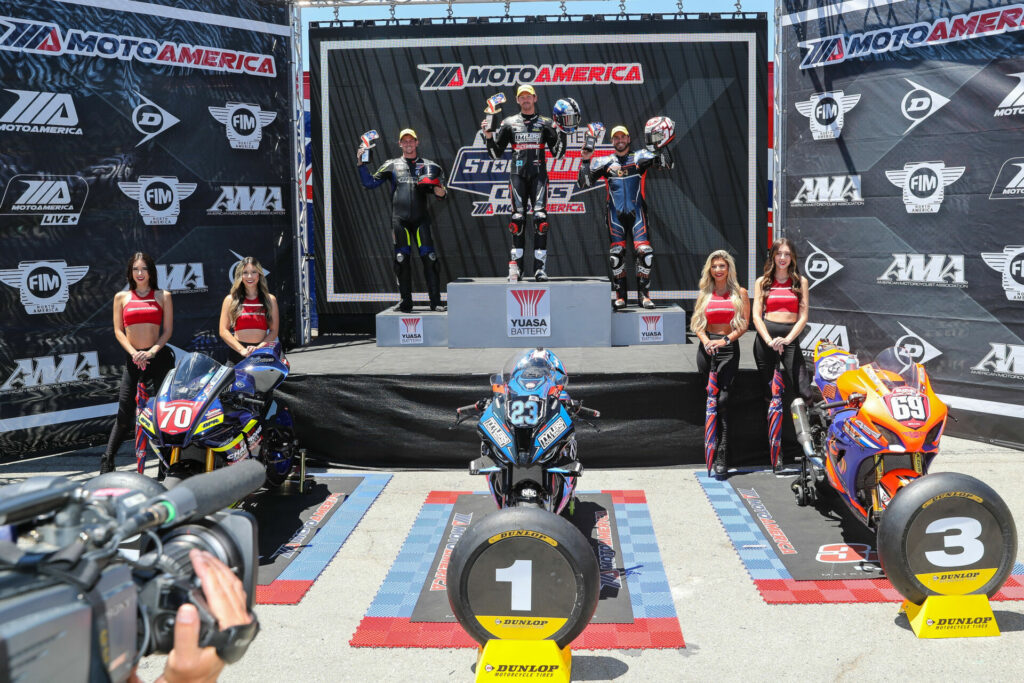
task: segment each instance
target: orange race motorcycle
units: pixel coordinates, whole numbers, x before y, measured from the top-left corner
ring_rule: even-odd
[[[799,476],[792,486],[799,505],[806,505],[817,499],[825,483],[836,491],[859,520],[874,530],[891,500],[903,486],[926,474],[937,452],[947,416],[947,406],[935,395],[924,367],[914,362],[903,347],[886,349],[868,365],[859,366],[858,357],[822,339],[814,349],[814,381],[825,400],[809,405],[797,397],[791,407],[796,434],[804,452]]]

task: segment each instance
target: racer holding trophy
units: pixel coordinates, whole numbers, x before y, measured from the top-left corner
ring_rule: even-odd
[[[504,95],[499,93],[489,99],[481,127],[491,159],[499,160],[508,146],[513,145],[509,187],[512,213],[509,226],[512,237],[511,259],[516,262],[515,277],[522,280],[525,246],[524,225],[527,213],[532,211],[534,227],[534,277],[536,281],[546,281],[548,277],[546,270],[548,230],[549,226],[546,210],[548,177],[546,147],[555,158],[563,158],[567,145],[567,133],[574,131],[580,120],[580,109],[573,99],[559,99],[554,106],[554,120],[539,115],[536,110],[537,96],[532,85],[522,84],[517,89],[516,98],[521,110],[519,114],[505,118],[498,126],[494,125],[499,104],[504,101]]]
[[[363,185],[368,189],[375,188],[390,180],[392,196],[392,223],[394,250],[394,271],[398,282],[400,301],[396,309],[404,313],[412,312],[412,290],[411,254],[413,243],[417,246],[423,266],[431,310],[446,310],[441,303],[440,286],[440,267],[430,232],[430,218],[427,208],[427,194],[431,193],[439,199],[446,198],[443,171],[439,164],[418,156],[418,136],[412,128],[404,128],[398,136],[403,156],[388,160],[372,174],[366,166],[377,132],[370,131],[362,136],[357,155],[359,173]]]
[[[654,251],[648,237],[644,188],[646,172],[653,167],[669,169],[674,165],[666,146],[674,139],[674,123],[666,117],[653,117],[645,126],[645,149],[630,151],[631,136],[625,125],[616,125],[610,133],[615,153],[592,161],[595,143],[603,128],[600,124],[589,124],[582,151],[577,183],[580,188],[591,188],[599,178],[605,178],[607,190],[607,220],[610,236],[610,263],[613,275],[612,286],[616,297],[612,306],[617,310],[625,309],[627,302],[627,286],[625,266],[626,237],[628,233],[632,242],[637,273],[638,304],[650,310],[655,306],[649,295],[650,280]]]

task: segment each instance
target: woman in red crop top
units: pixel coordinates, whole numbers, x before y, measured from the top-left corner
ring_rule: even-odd
[[[279,316],[276,297],[270,293],[262,267],[254,257],[246,257],[236,266],[233,284],[229,293],[223,301],[218,332],[229,348],[229,357],[232,363],[237,363],[246,357],[255,349],[269,345],[278,339]]]
[[[704,265],[699,285],[699,293],[690,324],[700,343],[697,355],[698,368],[705,378],[704,385],[711,370],[717,371],[719,390],[717,402],[717,441],[714,464],[716,476],[725,475],[728,458],[728,403],[729,389],[740,360],[739,338],[747,331],[750,314],[750,305],[747,290],[738,284],[734,259],[726,250],[716,250],[709,255]]]
[[[116,293],[113,305],[113,321],[115,337],[126,353],[118,399],[117,416],[109,437],[107,448],[101,459],[100,473],[113,471],[116,452],[135,423],[136,391],[138,382],[152,382],[154,392],[174,365],[173,353],[166,346],[172,332],[173,311],[170,292],[159,289],[155,263],[148,254],[137,252],[129,260],[126,272],[128,290]]]
[[[785,390],[810,400],[808,371],[799,344],[799,337],[808,320],[808,280],[800,274],[797,266],[798,258],[795,248],[788,239],[782,238],[774,242],[764,267],[763,274],[754,285],[753,322],[758,334],[754,344],[754,357],[760,375],[765,402],[771,401],[771,382],[781,357],[784,367]]]

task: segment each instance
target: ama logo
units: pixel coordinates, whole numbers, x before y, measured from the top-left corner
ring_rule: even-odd
[[[89,270],[89,266],[81,266],[69,267],[64,260],[50,260],[46,261],[30,261],[20,262],[17,269],[0,270],[0,282],[19,289],[21,302],[28,314],[46,314],[63,312],[69,299],[69,286],[79,282]]]
[[[660,343],[664,341],[663,320],[663,315],[641,315],[638,322],[639,328],[640,343]]]
[[[207,210],[207,215],[282,215],[285,211],[280,186],[226,186],[222,185],[220,194],[212,206]]]
[[[421,317],[401,317],[399,320],[399,336],[400,344],[424,344],[423,330]]]
[[[546,288],[508,288],[506,296],[507,326],[507,337],[545,337],[550,336],[551,321],[550,306],[550,290]]]
[[[199,293],[204,293],[208,291],[202,262],[156,264],[159,284],[172,293],[194,294]]]
[[[14,369],[0,388],[0,392],[26,390],[39,387],[67,384],[96,380],[100,379],[99,370],[98,355],[96,351],[62,354],[56,357],[46,356],[16,360]]]
[[[1016,379],[1024,379],[1024,346],[1020,345],[990,342],[990,350],[984,358],[971,368],[971,372],[975,374],[992,375]]]
[[[968,284],[965,278],[964,254],[937,254],[893,253],[893,260],[883,274],[876,279],[879,284],[911,285],[966,288]]]
[[[145,225],[175,225],[180,211],[180,201],[190,197],[197,187],[197,183],[182,183],[174,176],[148,176],[142,175],[134,182],[119,182],[118,186],[125,195],[138,201],[138,209]]]
[[[270,111],[263,111],[258,104],[234,102],[228,102],[222,107],[209,106],[208,110],[215,120],[225,125],[227,138],[232,149],[251,150],[258,149],[262,136],[262,129],[275,120],[278,112]]]

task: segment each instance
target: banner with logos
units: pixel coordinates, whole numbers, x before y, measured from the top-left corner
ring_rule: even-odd
[[[223,345],[217,336],[220,306],[231,285],[230,272],[245,255],[262,261],[282,311],[281,336],[287,339],[293,327],[291,130],[288,14],[284,8],[253,0],[179,0],[172,5],[114,0],[11,0],[0,11],[0,291],[3,333],[0,337],[0,459],[106,440],[125,354],[114,338],[111,319],[113,294],[125,287],[128,258],[138,250],[152,255],[157,264],[159,286],[173,293],[174,329],[171,344],[181,349],[219,351]]]
[[[585,190],[576,185],[586,122],[603,122],[605,129],[595,148],[598,156],[612,153],[610,130],[620,124],[627,126],[634,151],[644,146],[644,122],[658,114],[675,122],[674,170],[653,169],[646,176],[647,225],[654,252],[652,298],[665,301],[693,299],[702,266],[709,252],[723,247],[734,253],[744,285],[754,276],[765,235],[767,119],[765,19],[547,22],[543,16],[530,21],[394,26],[313,26],[310,31],[312,154],[317,237],[316,291],[321,330],[332,316],[375,313],[398,298],[393,272],[390,185],[366,191],[357,172],[356,150],[362,134],[373,129],[381,135],[372,152],[371,170],[399,155],[398,132],[411,127],[419,136],[419,154],[442,165],[449,193],[444,201],[431,201],[432,231],[445,283],[460,277],[505,276],[511,248],[509,182],[511,149],[497,162],[489,157],[479,128],[487,99],[499,91],[507,96],[498,119],[520,112],[514,96],[520,82],[534,85],[540,114],[550,116],[556,99],[570,97],[579,104],[584,125],[569,136],[569,150],[562,160],[548,159],[548,273],[553,276],[610,275],[606,193],[602,182]],[[425,292],[420,265],[414,262],[414,291]],[[526,215],[527,253],[532,250],[533,220]],[[634,290],[632,256],[626,258]]]
[[[982,9],[963,0],[904,3],[894,0],[807,8],[806,3],[783,0],[778,24],[780,35],[776,68],[783,96],[778,146],[782,150],[781,191],[774,215],[781,232],[796,242],[802,267],[810,282],[811,324],[802,344],[808,354],[817,338],[828,338],[858,352],[864,362],[894,342],[907,348],[927,368],[936,389],[960,421],[948,423],[948,433],[1024,446],[1024,245],[1019,226],[1024,193],[1024,4],[994,1]]]

